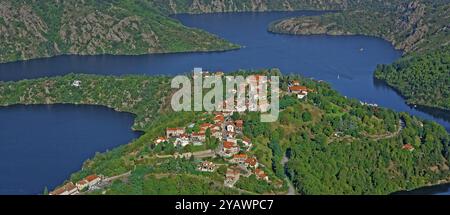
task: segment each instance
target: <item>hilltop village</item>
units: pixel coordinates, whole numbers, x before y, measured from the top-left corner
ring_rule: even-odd
[[[177,153],[172,156],[178,158],[182,157],[189,158],[192,156],[203,160],[198,163],[197,170],[204,172],[214,172],[219,166],[206,158],[211,158],[220,157],[226,162],[227,168],[223,184],[227,187],[233,187],[241,177],[248,177],[254,174],[258,180],[262,180],[270,183],[271,180],[264,170],[266,167],[258,162],[258,158],[252,153],[252,149],[253,145],[252,140],[245,135],[243,127],[245,122],[240,118],[241,114],[245,114],[245,111],[239,111],[249,108],[247,103],[245,108],[240,107],[236,107],[236,111],[208,112],[203,112],[203,118],[184,127],[166,128],[166,134],[155,139],[154,144],[155,148],[161,145],[169,144],[175,147],[199,146],[204,145],[207,139],[213,138],[218,141],[217,147],[202,151],[182,154]],[[309,93],[314,91],[304,86],[301,86],[299,81],[294,80],[289,83],[288,94],[296,95],[298,99],[304,99]],[[262,112],[267,111],[268,104],[267,100],[260,100],[259,104]],[[256,81],[260,82],[262,79],[260,75],[255,75]],[[204,75],[210,75],[208,72]]]
[[[165,134],[155,138],[153,142],[148,146],[152,151],[160,152],[155,156],[161,159],[193,159],[196,164],[198,172],[211,173],[216,172],[220,166],[226,166],[226,169],[223,184],[224,187],[233,188],[238,181],[242,177],[248,178],[253,175],[258,180],[273,184],[273,180],[268,176],[266,168],[270,168],[258,162],[258,157],[253,153],[252,149],[254,148],[253,141],[245,135],[244,128],[245,121],[240,118],[250,106],[247,102],[245,107],[236,107],[236,111],[205,112],[201,113],[203,117],[183,127],[166,127]],[[99,189],[106,186],[112,180],[93,174],[76,183],[69,182],[49,193],[51,195],[75,195]],[[287,92],[281,92],[284,94],[292,95],[301,100],[306,98],[309,93],[314,91],[304,86],[301,86],[299,81],[294,80],[289,83]],[[172,154],[167,154],[168,148],[173,149],[179,149],[190,148],[189,152],[183,153],[176,152]],[[263,112],[267,111],[268,106],[268,100],[259,100],[260,109]],[[206,72],[202,72],[202,76],[216,75],[223,76],[223,72],[212,73]],[[73,87],[80,87],[81,81],[76,80],[72,84]],[[254,75],[258,83],[262,80],[261,75]],[[282,187],[282,182],[276,181],[278,187]],[[226,107],[226,101],[222,104]],[[206,147],[206,142],[209,142]]]

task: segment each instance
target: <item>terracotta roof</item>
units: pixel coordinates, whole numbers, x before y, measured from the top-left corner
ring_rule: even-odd
[[[242,127],[243,125],[243,120],[236,120],[235,123],[237,127]]]
[[[190,135],[193,136],[205,136],[205,133],[199,132],[194,132]]]
[[[76,184],[83,185],[88,183],[88,181],[83,179],[83,180],[78,181]]]
[[[184,128],[168,128],[165,130],[169,131],[173,131],[184,130]]]
[[[242,158],[247,158],[247,155],[245,154],[237,154],[233,155],[233,158],[237,159]]]
[[[212,124],[208,123],[203,123],[203,125],[202,123],[200,127],[203,128],[207,128],[212,126]]]
[[[414,150],[414,147],[410,144],[406,144],[402,146],[402,149],[407,150]]]
[[[70,182],[68,183],[64,186],[67,191],[69,191],[77,188],[76,187],[72,182]]]
[[[251,166],[255,166],[257,164],[257,160],[254,158],[247,158],[245,161],[245,163],[249,164]]]
[[[292,86],[288,88],[290,89],[288,90],[295,91],[308,91],[308,88],[303,86]]]
[[[225,148],[233,148],[234,147],[234,143],[232,142],[227,141],[223,142],[224,149]]]
[[[98,178],[100,178],[95,174],[91,175],[90,175],[84,178],[88,181],[89,182],[90,182],[97,179]]]
[[[256,169],[255,172],[255,173],[258,177],[263,178],[267,176],[264,171],[260,169]]]
[[[65,187],[63,187],[65,186],[61,187],[49,193],[52,195],[59,195],[66,191]]]
[[[219,114],[215,116],[214,120],[223,122],[224,120],[224,116],[220,114],[219,116]]]

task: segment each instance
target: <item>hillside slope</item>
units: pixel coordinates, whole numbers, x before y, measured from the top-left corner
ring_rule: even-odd
[[[201,30],[185,27],[178,21],[168,17],[152,7],[150,3],[142,1],[95,1],[91,0],[79,1],[72,0],[64,1],[51,0],[45,1],[19,0],[20,1],[0,0],[0,62],[7,62],[67,54],[92,55],[102,54],[135,55],[153,53],[224,50],[238,48],[238,46]]]
[[[273,23],[268,27],[270,32],[303,35],[319,34],[338,35],[367,35],[380,37],[392,42],[395,47],[404,51],[406,55],[392,66],[377,67],[376,77],[386,82],[401,92],[405,96],[409,103],[440,108],[450,110],[448,102],[450,98],[448,78],[450,74],[449,67],[450,61],[448,61],[450,38],[450,3],[446,1],[437,1],[418,0],[414,1],[395,1],[387,3],[382,7],[373,7],[367,6],[360,9],[352,9],[337,13],[323,15],[323,16],[291,18]],[[410,77],[414,73],[414,78]]]

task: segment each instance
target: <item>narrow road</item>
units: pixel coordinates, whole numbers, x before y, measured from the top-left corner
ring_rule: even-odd
[[[286,195],[297,195],[295,188],[292,183],[286,175],[285,179],[288,184],[288,191]],[[289,160],[285,153],[282,160],[281,159],[281,163],[283,167],[284,170],[286,164]]]
[[[379,140],[385,139],[389,139],[394,137],[400,134],[401,131],[405,128],[405,124],[403,120],[401,119],[400,118],[397,131],[393,132],[395,133],[391,133],[380,135],[368,135],[368,137],[373,139],[374,140],[378,141]]]

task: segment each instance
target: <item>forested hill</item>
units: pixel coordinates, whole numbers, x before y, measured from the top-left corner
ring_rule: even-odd
[[[368,7],[383,10],[387,10],[393,6],[389,4],[384,4],[376,0],[273,0],[163,0],[106,0],[102,1],[88,0],[67,0],[63,1],[55,0],[36,1],[32,0],[0,0],[0,63],[67,54],[93,55],[102,54],[133,55],[152,53],[181,52],[190,51],[210,51],[234,49],[239,47],[201,30],[189,28],[168,16],[169,14],[180,13],[236,12],[243,11],[263,11],[320,10],[344,10],[364,8]]]
[[[346,10],[355,9],[376,8],[379,10],[389,10],[396,6],[399,2],[409,2],[404,0],[385,1],[375,0],[224,0],[151,0],[152,4],[163,12],[172,14],[177,13],[201,13],[224,12],[234,12],[257,11],[281,11],[304,10]]]
[[[31,0],[0,0],[0,63],[21,60],[67,54],[94,55],[101,54],[111,54],[132,55],[152,53],[196,51],[204,51],[225,50],[239,47],[201,30],[185,27],[178,21],[170,18],[153,7],[150,2],[126,0],[121,1],[69,0],[62,1],[54,0],[37,1]]]
[[[407,99],[408,103],[415,104],[420,104],[450,110],[450,46],[445,48],[421,54],[414,54],[414,55],[400,60],[391,65],[379,65],[374,76],[379,79],[386,80],[388,84],[398,89]]]
[[[355,8],[321,16],[292,18],[272,23],[268,30],[273,32],[303,35],[319,34],[340,35],[367,35],[381,37],[393,43],[397,49],[405,51],[405,56],[397,62],[389,66],[379,66],[376,72],[376,77],[385,81],[390,85],[399,90],[402,95],[406,97],[409,103],[440,108],[449,110],[450,90],[449,80],[450,72],[449,68],[450,20],[450,2],[445,0],[430,1],[426,0],[417,0],[413,1],[387,1],[378,5],[367,5],[361,8]]]

